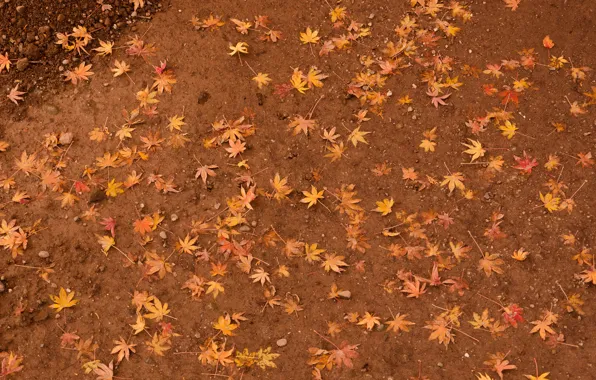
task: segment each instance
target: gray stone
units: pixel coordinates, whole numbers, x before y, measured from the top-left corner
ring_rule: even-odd
[[[49,258],[50,255],[48,251],[40,251],[38,254],[39,257],[42,258]]]
[[[175,222],[176,220],[177,222],[178,218],[177,214],[173,213],[175,214],[171,214],[171,218],[170,216],[171,221]]]
[[[344,290],[346,291],[339,291],[338,294],[341,298],[346,299],[351,299],[351,292],[348,290]]]
[[[29,60],[26,58],[22,58],[18,60],[16,64],[16,67],[18,71],[24,71],[29,65]]]
[[[165,231],[161,231],[159,234],[160,237],[165,240],[166,238],[167,240],[167,235]]]
[[[287,339],[283,338],[278,340],[277,341],[276,343],[278,347],[282,347],[286,346],[288,342]]]
[[[69,132],[65,132],[67,133],[62,133],[60,134],[59,143],[62,145],[66,145],[70,144],[73,140],[73,133]]]

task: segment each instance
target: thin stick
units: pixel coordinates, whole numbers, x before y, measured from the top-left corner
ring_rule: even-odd
[[[332,345],[337,349],[340,350],[340,348],[331,341],[330,340],[326,338],[318,332],[317,331],[313,329],[313,331],[323,339]]]
[[[276,230],[271,224],[271,228],[275,233],[280,240],[285,244],[287,244],[286,242]]]
[[[307,116],[309,120],[311,118],[314,111],[318,105],[321,100],[325,97],[325,95],[321,95],[317,101],[315,103],[311,109],[308,113]]]
[[[257,74],[248,63],[247,61],[246,64],[248,67],[252,72],[256,77],[257,75]]]
[[[121,249],[114,245],[112,247],[114,248],[124,256],[129,261],[134,265],[136,263],[131,259],[129,258],[127,254],[124,253]]]
[[[469,235],[471,236],[476,245],[480,251],[483,257],[484,257],[484,254],[481,248],[476,240],[470,231],[468,230]]]
[[[221,211],[213,216],[204,222],[206,223],[210,222],[212,220],[223,213],[229,209],[229,207],[227,207]]]
[[[449,175],[453,175],[452,174],[445,162],[443,162],[445,167],[447,170],[449,174]]]
[[[577,190],[573,193],[569,199],[572,199],[579,191],[588,181],[589,180],[584,180],[584,181]]]
[[[42,267],[31,266],[25,265],[15,264],[12,266],[25,268],[32,269],[45,269]]]
[[[393,318],[395,319],[395,317],[390,307],[388,306],[387,306],[389,310],[392,317]]]
[[[504,306],[501,304],[485,296],[478,292],[478,293],[475,294],[479,295],[489,301],[494,303],[504,309]]]
[[[559,287],[568,301],[569,301],[568,295],[566,293],[558,281],[555,281],[556,283]]]
[[[461,330],[458,329],[454,327],[452,327],[452,329],[477,342],[477,343],[481,343],[481,341],[466,333]]]

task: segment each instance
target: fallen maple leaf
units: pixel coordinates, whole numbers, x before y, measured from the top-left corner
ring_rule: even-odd
[[[325,259],[320,266],[324,267],[325,271],[328,272],[331,270],[337,273],[340,273],[344,271],[343,267],[349,266],[342,260],[346,257],[331,253],[333,254],[325,254]]]
[[[531,174],[533,168],[537,166],[538,166],[538,162],[524,151],[523,153],[523,157],[519,157],[514,155],[514,158],[517,163],[518,164],[512,167],[519,170],[523,173],[526,174]]]
[[[239,42],[235,44],[237,45],[229,45],[229,49],[232,51],[228,54],[232,56],[234,55],[247,54],[248,54],[248,44],[245,42]]]
[[[371,331],[374,326],[377,325],[377,326],[381,326],[380,318],[374,316],[370,313],[365,311],[365,315],[359,320],[357,324],[360,325],[364,325],[368,331]]]
[[[120,363],[125,357],[128,362],[131,351],[134,353],[137,351],[133,348],[137,345],[135,344],[130,344],[121,337],[120,336],[120,340],[113,340],[116,346],[112,349],[111,354],[118,354],[117,359],[117,363]]]
[[[555,45],[549,35],[545,36],[542,42],[544,47],[548,49],[552,49]]]
[[[213,323],[213,328],[222,332],[223,335],[228,336],[234,336],[233,330],[237,329],[238,325],[231,322],[230,316],[227,313],[224,318],[224,316],[219,316],[217,323]]]
[[[391,199],[385,199],[381,201],[377,201],[376,204],[377,206],[373,211],[380,213],[381,213],[382,216],[385,216],[392,212],[392,206],[394,205],[394,201],[392,197]]]
[[[339,369],[343,364],[348,368],[353,368],[352,358],[353,359],[359,356],[356,351],[359,345],[351,345],[346,342],[342,342],[339,348],[335,350],[332,350],[329,356],[329,360],[335,362]]]
[[[10,70],[10,66],[11,62],[9,58],[8,53],[3,54],[5,55],[0,54],[0,72],[1,74],[4,69],[6,69],[8,73]]]
[[[19,85],[21,84],[17,84],[14,88],[12,88],[7,96],[7,98],[15,104],[18,105],[18,101],[22,101],[24,97],[20,96],[23,95],[27,92],[18,91]]]
[[[400,331],[409,332],[410,330],[409,326],[416,324],[412,322],[407,320],[406,321],[407,314],[403,314],[398,313],[393,319],[385,322],[388,326],[387,327],[387,331],[392,331],[395,333],[399,333]]]
[[[517,369],[516,365],[509,364],[510,362],[504,358],[506,358],[507,354],[498,353],[489,355],[490,359],[484,362],[485,365],[491,366],[491,369],[496,372],[499,376],[501,380],[503,380],[503,371]]]
[[[518,7],[521,1],[522,0],[504,0],[505,3],[507,8],[509,8],[513,11],[515,11]]]
[[[325,190],[317,191],[317,189],[313,186],[311,186],[311,192],[305,191],[302,192],[305,197],[299,201],[302,203],[308,203],[307,208],[309,208],[318,203],[318,200],[323,199],[325,199],[324,198],[323,194]]]
[[[104,226],[104,230],[109,231],[111,232],[112,237],[115,237],[115,231],[116,221],[114,218],[110,217],[109,218],[105,218],[99,223]]]
[[[71,81],[72,84],[76,85],[80,81],[88,81],[89,77],[93,75],[94,73],[90,71],[92,64],[86,65],[85,62],[81,62],[79,66],[75,69],[66,71],[64,75],[65,77],[64,81]]]
[[[320,39],[320,37],[318,37],[318,30],[314,30],[314,31],[309,27],[307,27],[306,31],[300,33],[300,41],[304,44],[316,44]]]
[[[452,94],[450,93],[444,95],[440,95],[439,93],[439,89],[435,88],[431,89],[433,90],[429,89],[426,93],[427,95],[431,97],[431,103],[437,108],[441,105],[445,106],[448,104],[444,101],[449,98]]]
[[[56,314],[65,308],[69,308],[75,306],[80,300],[74,300],[75,292],[73,291],[67,294],[64,288],[61,288],[58,296],[50,295],[50,299],[55,303],[48,307],[55,309]]]

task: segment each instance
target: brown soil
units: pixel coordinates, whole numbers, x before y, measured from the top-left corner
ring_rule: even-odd
[[[25,79],[27,94],[21,105],[1,102],[2,139],[11,145],[0,157],[2,179],[13,176],[16,184],[2,195],[4,219],[25,227],[42,220],[23,253],[14,259],[6,249],[0,262],[0,350],[24,356],[23,368],[14,379],[60,379],[91,378],[80,366],[93,357],[79,359],[73,346],[60,347],[64,330],[97,343],[93,356],[106,365],[117,358],[109,353],[120,337],[136,344],[136,352],[116,366],[115,376],[133,379],[215,379],[210,374],[231,375],[233,379],[310,379],[309,347],[335,349],[330,342],[359,344],[353,368],[322,369],[323,379],[418,379],[418,362],[429,379],[475,379],[480,372],[499,378],[484,362],[499,351],[518,369],[505,372],[505,379],[536,374],[534,359],[550,379],[593,379],[596,286],[576,276],[592,269],[593,255],[581,266],[572,256],[596,244],[591,225],[595,215],[594,166],[582,167],[574,156],[594,150],[595,108],[583,94],[595,86],[593,70],[578,84],[570,76],[571,65],[596,69],[592,1],[522,0],[517,11],[508,10],[502,1],[468,2],[473,18],[465,24],[439,11],[439,17],[462,28],[454,38],[442,38],[434,48],[420,44],[418,58],[453,57],[451,78],[458,76],[463,85],[446,100],[448,106],[432,107],[422,75],[425,70],[410,57],[399,75],[389,75],[383,91],[392,91],[387,103],[376,109],[347,94],[349,81],[363,68],[358,59],[364,54],[386,59],[382,51],[389,40],[397,42],[394,30],[406,13],[428,25],[431,16],[416,15],[405,0],[395,4],[377,0],[344,4],[353,20],[372,24],[371,35],[354,41],[351,48],[319,57],[322,41],[312,49],[298,39],[307,26],[318,30],[323,41],[347,32],[332,27],[327,3],[311,0],[284,6],[282,2],[250,0],[240,2],[172,0],[171,7],[115,43],[118,48],[136,34],[158,47],[157,55],[144,59],[127,56],[124,49],[115,49],[114,56],[85,58],[96,74],[78,86],[57,84],[63,52],[45,59],[50,88],[39,87],[16,70],[1,74],[2,88],[12,87],[14,80]],[[304,310],[289,316],[282,306],[265,307],[264,288],[236,267],[236,256],[219,253],[214,226],[195,243],[209,250],[212,263],[226,262],[228,274],[218,279],[226,288],[215,300],[210,293],[194,301],[183,285],[193,274],[212,280],[209,263],[176,251],[176,242],[191,233],[191,222],[229,216],[226,200],[241,193],[235,177],[250,174],[255,179],[258,195],[233,241],[252,241],[253,271],[260,267],[268,272],[280,298],[296,294]],[[280,355],[273,370],[202,365],[195,352],[218,331],[211,326],[221,315],[243,311],[246,318],[226,341],[226,350],[269,348]],[[429,280],[436,257],[390,257],[386,248],[392,244],[426,247],[427,243],[440,245],[442,262],[451,257],[454,267],[440,272],[441,280],[463,276],[469,287],[461,296],[444,286],[431,286],[417,299],[400,292],[404,271]],[[98,171],[89,178],[80,175],[106,153],[133,146],[145,152],[141,138],[157,131],[169,139],[168,116],[184,115],[183,131],[191,141],[177,150],[163,142],[160,149],[148,151],[149,159]],[[151,353],[146,342],[163,327],[148,318],[146,332],[131,335],[136,313],[130,299],[135,291],[145,291],[170,305],[174,337],[163,357]],[[159,94],[158,115],[147,117],[123,143],[114,135],[124,122],[120,110],[137,108],[136,93],[151,85],[160,60],[177,76],[171,93]],[[262,238],[274,228],[284,240],[295,239],[343,256],[349,267],[339,275],[282,252],[283,242],[268,247]],[[353,183],[367,220],[361,224],[370,247],[364,253],[346,247],[347,216],[336,211],[335,189]],[[211,124],[225,117],[229,122],[249,113],[257,133],[246,137],[247,151],[232,159],[222,146],[206,150],[203,141],[216,136]],[[473,315],[488,308],[490,316],[504,324],[500,305],[522,306],[525,321],[495,337],[470,325]],[[411,236],[408,222],[395,229],[404,238],[383,236],[383,228],[403,223],[393,214],[401,209],[421,222],[423,212],[448,213],[455,223],[445,229],[435,220],[425,227],[426,239]],[[287,83],[295,66],[305,71],[313,65],[329,76],[322,87],[299,94],[295,89],[282,99],[273,86]],[[477,78],[462,71],[465,64],[481,69],[504,60],[520,59],[519,50],[535,48],[537,65],[532,71],[519,67],[497,79],[481,72]],[[510,111],[520,131],[507,140],[492,121],[478,136],[465,126],[468,120],[485,115],[496,107]],[[410,332],[395,334],[376,327],[371,331],[345,319],[351,313],[373,313],[384,322],[399,312],[415,323]],[[402,166],[441,181],[448,171],[464,173],[466,187],[475,193],[472,201],[437,184],[402,180]],[[428,323],[457,305],[463,313],[448,348],[429,338]],[[228,18],[251,19],[258,15],[269,15],[271,27],[284,35],[277,43],[259,41],[260,30],[240,35]],[[499,90],[524,76],[533,85],[521,93],[518,106],[484,94],[482,86],[491,83]],[[575,200],[575,210],[546,211],[538,196],[553,191],[543,185],[552,179],[568,186],[557,197]],[[502,170],[491,174],[484,164],[466,165],[471,156],[462,153],[470,137],[488,150],[478,163],[500,154],[506,162]],[[565,341],[553,347],[530,331],[546,309],[560,316],[553,328]],[[173,269],[162,278],[144,275],[145,249],[167,257]],[[105,256],[95,234],[108,234],[99,222],[109,217],[116,219],[115,245],[135,261],[133,266],[114,247]],[[165,218],[144,247],[132,222],[159,211]],[[347,147],[344,157],[332,163],[320,134],[334,126]],[[503,273],[487,276],[477,268],[481,254],[468,232],[474,236],[483,251],[501,255]],[[132,170],[144,174],[140,184],[115,197],[103,197],[109,179],[123,182]],[[319,100],[311,116],[319,123],[310,136],[292,134],[286,126],[296,114],[306,116]],[[61,159],[61,191],[43,190],[39,177]],[[276,172],[295,190],[281,203],[266,197]],[[74,291],[79,303],[56,314],[49,306],[61,287]],[[72,190],[74,180],[81,180],[92,190],[64,209],[57,197]],[[353,145],[345,139],[359,125],[353,115],[368,107],[370,120],[360,124],[368,144]],[[211,15],[220,15],[227,24],[213,31],[195,29],[188,20]],[[23,151],[37,153],[39,168],[27,174],[14,168]],[[492,241],[484,235],[496,210],[505,215],[500,227],[506,237]],[[146,180],[154,173],[174,182],[179,192],[162,193]],[[300,201],[311,186],[326,190],[323,201],[309,209]],[[436,152],[425,152],[419,145],[425,131],[437,127]],[[529,175],[513,167],[524,151],[539,162]],[[455,261],[448,242],[461,241],[472,248],[467,259]],[[194,178],[199,162],[219,167],[206,184]],[[0,9],[3,29],[12,30],[15,7],[12,1]],[[47,147],[47,134],[73,133],[73,143]],[[228,56],[229,45],[246,40],[250,53],[240,59]],[[258,91],[250,68],[269,74],[274,82]],[[131,63],[130,76],[112,77],[113,59]],[[377,201],[394,199],[393,213],[384,217],[373,210]],[[89,131],[106,126],[113,135],[100,143],[89,139]],[[572,294],[581,294],[584,315],[565,309]],[[350,299],[331,300],[327,297],[333,284],[352,293]],[[570,62],[560,71],[547,68],[550,56],[563,56]],[[73,27],[66,22],[54,25],[44,45],[49,48],[56,32]],[[386,176],[374,176],[371,170],[385,161],[393,170]],[[562,166],[550,172],[544,166],[551,154],[559,156]],[[29,267],[51,266],[48,283]],[[340,323],[343,329],[335,338],[327,334],[328,322]],[[10,201],[17,190],[28,192],[31,200],[20,203]],[[522,247],[530,253],[526,261],[515,261],[510,255]],[[572,117],[566,97],[588,112]],[[100,212],[95,221],[81,218],[92,205]],[[279,264],[289,267],[290,278],[273,275]],[[399,105],[396,100],[407,93],[414,100],[411,105]],[[546,34],[557,44],[549,51],[541,45]],[[563,244],[562,233],[576,235],[575,245]],[[565,132],[554,132],[554,122],[566,124]],[[235,166],[242,159],[248,160],[250,171]],[[388,281],[395,281],[392,293],[383,288]],[[280,337],[288,339],[285,347],[275,345]],[[39,258],[38,251],[49,251],[49,258]],[[124,18],[133,10],[123,4]],[[364,273],[355,265],[364,259]]]
[[[14,65],[9,76],[5,71],[0,74],[0,88],[12,87],[17,83],[21,83],[20,88],[35,96],[56,94],[65,86],[60,75],[65,71],[78,64],[79,57],[72,52],[61,49],[56,43],[55,33],[71,33],[74,27],[83,26],[92,32],[94,38],[104,41],[118,39],[123,32],[136,32],[138,23],[148,21],[163,6],[160,1],[147,2],[146,6],[134,13],[134,5],[126,0],[104,0],[100,2],[93,0],[83,0],[75,1],[33,0],[11,1],[0,1],[0,54],[8,54]]]

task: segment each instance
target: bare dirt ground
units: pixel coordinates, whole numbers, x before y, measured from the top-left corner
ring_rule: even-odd
[[[596,205],[593,158],[596,103],[594,8],[590,1],[528,1],[501,1],[291,2],[246,0],[238,2],[176,0],[142,4],[133,18],[134,5],[115,2],[112,10],[86,4],[95,17],[86,30],[94,38],[77,54],[75,23],[20,20],[13,0],[0,7],[1,35],[0,55],[9,54],[10,70],[0,69],[0,129],[1,241],[4,250],[0,263],[0,378],[27,379],[309,379],[592,379],[596,305],[593,222]],[[40,54],[20,72],[15,63],[27,55],[17,48],[22,29],[47,26],[52,29],[37,46]],[[74,86],[63,74],[76,73],[80,62],[91,65],[87,81],[83,71]],[[111,34],[100,26],[132,19],[136,23]],[[130,64],[130,70],[114,78],[115,61]],[[101,55],[99,40],[114,42],[111,54]],[[74,33],[64,45],[56,45],[57,33]],[[5,98],[16,85],[24,100]],[[45,54],[55,44],[56,55]]]

